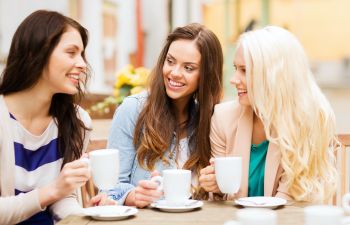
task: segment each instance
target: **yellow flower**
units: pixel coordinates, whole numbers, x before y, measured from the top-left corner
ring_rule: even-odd
[[[116,74],[116,78],[115,87],[117,89],[119,89],[123,87],[123,85],[129,85],[132,87],[141,86],[145,86],[149,72],[149,70],[143,67],[139,67],[135,69],[132,65],[128,64],[128,65],[121,69],[121,71]]]
[[[101,102],[94,105],[89,109],[88,109],[90,113],[98,112],[107,113],[111,105],[116,105],[121,103],[126,96],[136,94],[144,90],[147,80],[148,76],[150,72],[149,70],[143,67],[134,68],[134,65],[128,64],[116,73],[116,78],[113,91],[113,95],[106,98]]]
[[[114,89],[113,92],[113,96],[118,97],[120,93],[120,90],[118,89]]]

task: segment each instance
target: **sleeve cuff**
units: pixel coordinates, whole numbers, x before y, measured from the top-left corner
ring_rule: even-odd
[[[117,187],[108,191],[108,197],[118,202],[118,205],[124,205],[126,198],[130,191],[134,189],[134,186],[128,183],[119,183]]]

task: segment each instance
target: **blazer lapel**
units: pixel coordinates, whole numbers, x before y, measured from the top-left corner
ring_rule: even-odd
[[[281,158],[281,154],[276,144],[270,142],[269,145],[267,154],[266,159],[265,167],[264,188],[264,195],[267,196],[272,196],[275,183],[279,181],[276,181],[277,172],[279,167],[279,166]]]
[[[253,123],[253,111],[251,107],[242,107],[242,111],[237,127],[237,131],[236,136],[234,142],[234,149],[233,151],[235,156],[242,156],[242,173],[241,186],[239,192],[236,194],[239,196],[247,196],[248,192],[248,186],[249,168],[250,152],[252,135]]]

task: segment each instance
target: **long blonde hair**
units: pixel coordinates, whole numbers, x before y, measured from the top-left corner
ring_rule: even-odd
[[[242,47],[246,66],[248,97],[255,112],[263,121],[267,139],[278,146],[282,154],[281,164],[284,170],[283,177],[289,189],[289,194],[296,200],[303,200],[315,202],[326,202],[330,200],[335,192],[337,181],[337,175],[334,152],[336,140],[335,135],[335,118],[332,108],[316,83],[308,64],[307,58],[302,46],[294,35],[282,28],[274,26],[268,26],[261,29],[242,34],[238,43],[238,47]]]

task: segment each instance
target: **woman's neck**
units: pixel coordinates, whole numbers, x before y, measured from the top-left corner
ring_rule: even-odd
[[[266,136],[265,132],[264,125],[261,119],[254,113],[253,120],[253,127],[252,140],[252,144],[258,144],[266,140]]]
[[[52,95],[47,95],[47,93],[43,93],[39,91],[32,89],[26,90],[10,94],[5,96],[4,98],[10,112],[14,114],[15,116],[25,120],[33,120],[37,118],[47,118],[49,115],[49,111],[52,99]]]
[[[177,124],[180,128],[179,138],[183,138],[187,136],[187,134],[186,129],[182,129],[186,124],[187,121],[189,117],[189,112],[188,107],[189,109],[190,101],[188,100],[186,101],[173,101],[173,105],[175,113],[175,115],[177,119]]]

